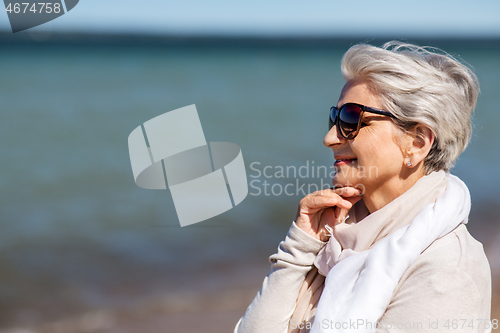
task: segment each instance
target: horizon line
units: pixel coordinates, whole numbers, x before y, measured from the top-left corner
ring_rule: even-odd
[[[379,34],[368,36],[364,34],[276,34],[241,33],[237,34],[221,33],[154,33],[141,31],[137,32],[104,32],[72,31],[65,32],[43,31],[32,31],[28,30],[14,34],[8,30],[0,29],[0,43],[14,44],[19,43],[70,43],[99,44],[104,43],[119,44],[128,43],[151,44],[184,44],[210,42],[216,43],[221,42],[225,44],[269,44],[276,45],[315,44],[319,45],[333,41],[338,42],[351,43],[355,41],[369,43],[391,40],[396,40],[412,42],[453,42],[460,41],[472,44],[484,44],[491,43],[500,45],[500,35],[451,35],[407,34],[403,36],[392,34]]]

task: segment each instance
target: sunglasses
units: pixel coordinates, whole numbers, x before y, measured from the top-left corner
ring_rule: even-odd
[[[339,108],[332,106],[330,110],[329,129],[330,129],[336,124],[338,130],[343,138],[350,140],[355,138],[359,131],[364,112],[368,112],[378,114],[395,118],[395,116],[390,112],[377,109],[354,103],[346,103]]]

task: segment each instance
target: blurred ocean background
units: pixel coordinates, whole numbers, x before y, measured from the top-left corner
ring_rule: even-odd
[[[340,59],[350,45],[367,40],[352,38],[287,39],[257,38],[149,38],[138,36],[115,38],[34,34],[20,40],[5,37],[0,40],[0,146],[2,165],[0,175],[0,332],[229,332],[249,304],[268,270],[267,257],[275,252],[295,216],[297,204],[302,195],[298,187],[331,182],[329,177],[267,178],[258,171],[269,165],[268,174],[274,174],[278,166],[332,166],[333,154],[321,143],[326,132],[329,107],[335,104],[344,82],[340,74]],[[127,139],[130,132],[145,121],[164,113],[190,104],[196,104],[207,141],[231,141],[241,147],[249,181],[255,180],[247,198],[234,209],[204,222],[180,228],[170,191],[143,190],[135,185],[128,155]],[[470,188],[473,204],[469,228],[474,237],[483,242],[491,263],[496,289],[500,270],[499,177],[500,107],[500,39],[419,39],[410,39],[418,44],[439,47],[469,63],[480,78],[481,93],[474,117],[474,134],[469,147],[461,156],[453,170]],[[290,183],[293,195],[280,194],[279,189]],[[376,39],[367,41],[378,46],[388,40]],[[500,312],[495,308],[492,318],[500,318]],[[494,306],[500,302],[495,294]]]

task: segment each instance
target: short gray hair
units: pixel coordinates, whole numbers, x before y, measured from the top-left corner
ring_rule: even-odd
[[[403,130],[408,130],[419,124],[429,127],[435,135],[435,140],[431,149],[424,161],[425,173],[441,170],[449,171],[460,154],[466,148],[471,136],[471,117],[474,110],[479,92],[479,84],[476,76],[471,69],[451,56],[438,49],[393,41],[384,44],[381,48],[365,44],[354,45],[343,56],[341,68],[345,81],[366,81],[378,96],[383,107],[395,115],[395,123]]]

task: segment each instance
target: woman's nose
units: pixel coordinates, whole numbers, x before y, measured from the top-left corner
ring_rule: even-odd
[[[330,129],[326,135],[323,142],[326,147],[333,148],[333,146],[337,145],[341,143],[345,140],[341,135],[338,130],[337,125],[333,125]]]

